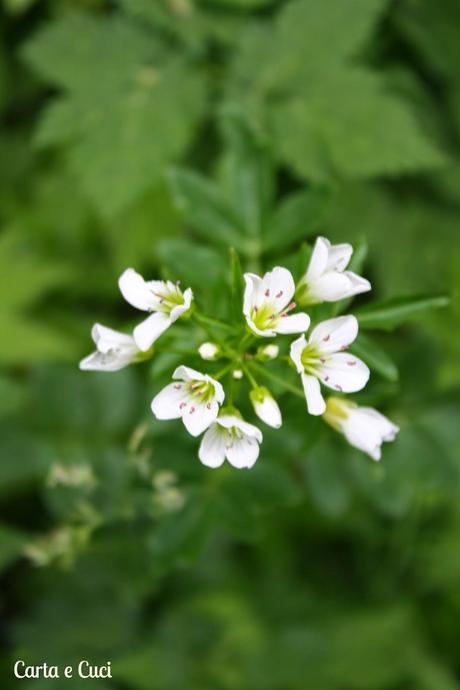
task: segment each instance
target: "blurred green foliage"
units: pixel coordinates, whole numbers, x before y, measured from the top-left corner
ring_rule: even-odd
[[[0,7],[0,500],[1,633],[5,647],[0,662],[0,687],[142,690],[454,690],[460,688],[457,636],[460,611],[460,434],[460,240],[460,18],[458,0],[2,0]],[[129,329],[133,315],[117,293],[116,277],[129,264],[148,275],[180,278],[213,316],[238,317],[240,267],[260,271],[282,262],[299,277],[306,265],[309,243],[318,234],[355,244],[355,261],[372,281],[375,292],[358,300],[355,308],[364,329],[354,349],[373,369],[371,384],[356,399],[380,407],[402,427],[396,443],[386,446],[378,466],[306,414],[299,400],[273,387],[286,420],[280,433],[265,428],[261,456],[253,471],[206,470],[196,458],[196,443],[172,423],[158,423],[149,413],[149,401],[164,384],[182,356],[159,351],[151,362],[112,375],[82,374],[76,361],[88,352],[92,321]],[[11,664],[19,657],[33,663],[113,662],[113,681],[14,681]],[[163,351],[183,347],[185,331],[179,322],[158,344]],[[210,335],[196,328],[186,346],[197,346]]]

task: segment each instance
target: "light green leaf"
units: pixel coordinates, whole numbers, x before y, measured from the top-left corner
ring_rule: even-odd
[[[181,57],[170,57],[158,42],[135,25],[118,17],[110,19],[87,15],[68,15],[42,29],[26,46],[24,54],[29,64],[48,81],[60,87],[64,93],[47,108],[37,135],[38,142],[43,145],[67,144],[70,163],[81,179],[83,187],[103,214],[114,215],[155,184],[171,162],[181,156],[190,143],[204,103],[204,86],[202,78]]]
[[[351,351],[363,360],[369,367],[377,372],[386,379],[392,382],[397,381],[399,376],[397,367],[390,357],[386,353],[375,340],[361,332],[356,340],[351,347]]]
[[[243,299],[243,272],[238,254],[232,247],[230,250],[231,278],[231,289],[232,311],[232,315],[235,321],[240,322],[241,318]]]
[[[429,295],[425,296],[417,296],[397,298],[390,299],[382,302],[377,302],[355,310],[355,314],[357,317],[361,328],[374,329],[391,330],[420,313],[427,310],[435,308],[446,307],[449,303],[449,299],[446,295],[432,296]]]

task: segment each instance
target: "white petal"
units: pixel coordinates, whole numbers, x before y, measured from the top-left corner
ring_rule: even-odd
[[[361,414],[366,416],[369,424],[371,423],[385,441],[393,441],[399,431],[399,427],[382,414],[373,408],[363,407],[356,408]]]
[[[304,370],[304,365],[302,364],[301,357],[302,353],[306,346],[306,340],[304,335],[299,337],[299,338],[292,342],[290,349],[290,356],[296,367],[298,373],[302,373]]]
[[[157,419],[162,420],[176,419],[182,417],[184,408],[182,407],[188,400],[188,393],[185,384],[169,384],[156,395],[152,401],[151,406],[152,411]]]
[[[304,279],[309,283],[318,278],[326,269],[330,246],[330,241],[323,237],[318,237],[315,244]]]
[[[119,279],[119,288],[126,301],[136,308],[146,311],[152,310],[157,302],[151,290],[146,282],[141,275],[137,273],[133,268],[127,268]]]
[[[200,445],[198,455],[201,462],[208,467],[215,468],[221,466],[225,458],[225,438],[224,433],[220,431],[217,424],[213,424],[206,432],[204,435]]]
[[[262,279],[254,273],[244,273],[244,279],[246,284],[245,288],[243,304],[243,312],[245,316],[248,316],[254,306],[259,306],[263,298],[262,287]]]
[[[244,434],[255,438],[260,443],[262,442],[263,438],[262,432],[255,426],[246,422],[240,418],[236,416],[232,415],[222,415],[216,421],[223,427],[228,429],[232,427],[235,427],[241,430]]]
[[[131,363],[131,358],[127,358],[122,356],[118,356],[114,353],[109,353],[105,354],[98,351],[95,351],[79,362],[79,368],[82,370],[100,371],[111,372],[117,371],[127,366]]]
[[[105,352],[109,349],[119,346],[135,346],[132,336],[114,330],[97,323],[92,326],[91,335],[100,352]]]
[[[341,273],[335,272],[327,272],[323,274],[317,279],[309,284],[309,299],[313,302],[319,303],[322,302],[334,302],[349,296],[352,285],[346,274]]]
[[[137,326],[135,328],[133,332],[133,336],[137,346],[143,351],[147,351],[158,338],[171,324],[170,318],[164,312],[155,312],[148,317]]]
[[[172,378],[187,381],[197,381],[195,380],[204,381],[207,379],[207,375],[204,374],[192,368],[188,367],[184,365],[180,365],[180,366],[176,368],[173,374]]]
[[[274,428],[280,428],[282,424],[282,418],[280,409],[276,401],[271,396],[267,395],[262,402],[258,402],[254,403],[255,414],[268,425]]]
[[[216,420],[219,408],[216,400],[212,400],[206,403],[200,403],[192,399],[184,410],[182,416],[183,422],[188,432],[194,437],[199,435],[204,431]]]
[[[344,244],[331,245],[329,249],[326,271],[336,270],[341,272],[345,269],[349,262],[353,253],[353,249],[351,245],[347,243],[342,243]]]
[[[350,280],[350,287],[349,292],[347,296],[350,297],[354,295],[366,292],[371,290],[371,283],[366,279],[350,271],[347,271],[343,274]]]
[[[222,404],[225,398],[225,393],[223,387],[220,382],[219,382],[213,378],[207,375],[207,379],[214,387],[215,393],[215,397],[218,403]]]
[[[358,333],[358,323],[357,318],[351,315],[347,315],[332,319],[326,320],[315,327],[310,336],[309,343],[314,343],[321,353],[330,353],[339,351],[349,346],[355,339]]]
[[[291,301],[295,291],[295,285],[294,280],[290,271],[283,267],[276,267],[264,275],[261,288],[264,302],[268,301],[274,305],[277,313],[283,310]]]
[[[184,313],[189,310],[193,296],[192,290],[188,287],[183,294],[184,300],[184,304],[176,306],[171,310],[170,315],[171,322],[175,321]]]
[[[305,313],[296,313],[298,314],[287,315],[280,318],[277,323],[274,330],[278,333],[283,334],[290,334],[304,332],[309,329],[310,321],[310,317]]]
[[[326,404],[322,395],[319,380],[315,377],[303,373],[301,377],[306,399],[308,412],[312,415],[317,416],[321,415],[325,412]]]
[[[330,388],[347,393],[358,391],[365,387],[369,379],[370,373],[369,369],[365,363],[355,356],[347,353],[333,353],[325,358],[325,363],[321,365],[320,372],[320,376],[322,383]]]
[[[250,469],[255,463],[259,454],[259,445],[254,437],[244,436],[240,439],[232,439],[231,445],[226,446],[226,456],[231,465],[239,469],[245,468]]]

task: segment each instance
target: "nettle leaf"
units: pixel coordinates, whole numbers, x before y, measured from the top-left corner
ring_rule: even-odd
[[[323,77],[306,90],[273,109],[273,123],[280,153],[285,162],[293,166],[300,175],[321,182],[333,177],[362,178],[406,173],[440,166],[445,162],[444,158],[422,133],[413,114],[401,99],[388,91],[382,78],[376,73],[360,68],[345,68]]]
[[[44,78],[61,89],[63,94],[53,101],[45,111],[37,133],[37,142],[41,145],[67,144],[70,164],[80,177],[84,188],[101,212],[110,216],[129,204],[158,181],[166,166],[183,154],[190,142],[202,111],[205,95],[203,79],[181,57],[170,57],[153,37],[128,21],[118,17],[106,18],[75,14],[66,16],[41,30],[26,46],[24,53],[27,62]]]
[[[444,307],[448,306],[450,299],[444,295],[432,296],[423,296],[401,297],[373,303],[364,307],[355,309],[355,314],[357,317],[361,328],[374,329],[391,330],[422,312],[430,309]]]
[[[233,99],[272,133],[274,149],[281,161],[295,169],[300,176],[319,182],[326,182],[338,178],[364,178],[382,175],[394,175],[440,167],[447,160],[426,137],[413,112],[403,98],[389,89],[385,76],[359,65],[355,59],[387,3],[358,0],[348,3],[332,0],[320,4],[299,0],[286,6],[274,23],[249,28],[241,37],[238,54],[233,64],[233,80],[228,93],[229,101]]]

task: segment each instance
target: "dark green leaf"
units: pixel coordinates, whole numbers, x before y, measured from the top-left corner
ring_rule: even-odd
[[[433,296],[427,295],[425,296],[418,296],[395,298],[381,302],[374,303],[368,306],[357,309],[355,313],[362,328],[374,329],[391,330],[415,316],[424,311],[435,308],[446,307],[449,303],[449,298],[444,295]]]
[[[351,351],[363,360],[369,367],[377,372],[384,378],[392,382],[397,381],[399,376],[397,366],[375,340],[361,332],[357,339],[351,346]]]

